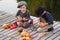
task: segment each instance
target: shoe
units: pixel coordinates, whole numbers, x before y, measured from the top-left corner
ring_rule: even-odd
[[[48,32],[53,31],[55,29],[52,27],[48,29]]]

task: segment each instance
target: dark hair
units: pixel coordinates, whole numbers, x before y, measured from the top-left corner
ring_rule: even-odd
[[[19,8],[24,5],[21,5],[16,8]]]
[[[35,13],[37,17],[41,16],[42,14],[46,9],[44,6],[40,6],[35,9]]]
[[[26,5],[28,4],[24,1],[20,1],[18,4],[18,7],[16,8],[19,8],[24,5],[28,6]]]

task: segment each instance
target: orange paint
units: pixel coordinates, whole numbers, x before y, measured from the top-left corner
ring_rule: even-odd
[[[24,29],[22,33],[21,34],[22,37],[30,37],[30,33],[26,32],[28,31]]]
[[[45,25],[43,22],[39,22],[38,24],[40,27],[44,27]]]

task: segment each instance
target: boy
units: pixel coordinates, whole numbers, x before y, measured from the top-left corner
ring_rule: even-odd
[[[41,6],[40,6],[36,8],[35,13],[38,18],[39,16],[38,26],[42,28],[38,28],[38,30],[37,28],[38,32],[42,33],[43,31],[43,34],[41,35],[46,34],[44,32],[48,32],[53,31],[54,27],[53,29],[53,19],[52,15],[48,12],[47,12],[45,7]]]
[[[21,29],[26,28],[31,25],[29,23],[31,18],[30,17],[30,13],[28,9],[27,11],[26,5],[27,7],[27,3],[25,1],[21,1],[18,3],[18,7],[19,9],[16,15],[16,16],[18,20],[17,25],[18,23],[18,25]],[[20,29],[19,28],[19,30],[20,30]]]

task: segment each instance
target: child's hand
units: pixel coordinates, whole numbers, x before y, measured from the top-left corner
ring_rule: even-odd
[[[24,22],[25,21],[29,19],[23,18]]]
[[[23,20],[22,17],[19,16],[17,17],[19,22],[21,22]]]

